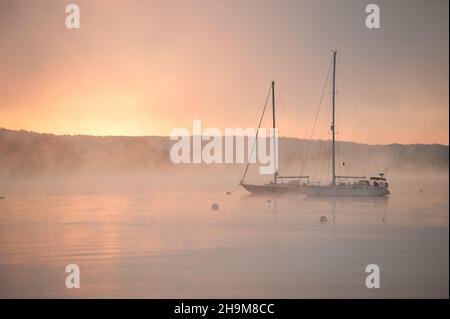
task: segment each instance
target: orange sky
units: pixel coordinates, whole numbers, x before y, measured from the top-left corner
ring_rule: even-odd
[[[338,139],[369,143],[448,143],[448,1],[378,1],[381,8],[381,30],[365,29],[365,1],[295,1],[232,0],[192,1],[70,1],[81,6],[81,30],[65,29],[65,1],[24,1],[2,0],[0,4],[0,127],[64,134],[123,135],[169,135],[174,126],[192,129],[192,120],[200,118],[205,126],[221,127],[255,127],[271,80],[277,81],[278,121],[281,136],[308,138],[328,67],[332,48],[339,49],[338,79],[337,122]],[[329,104],[323,104],[314,138],[329,138]]]

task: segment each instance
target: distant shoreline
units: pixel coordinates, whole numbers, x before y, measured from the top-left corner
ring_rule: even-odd
[[[45,136],[64,137],[80,137],[103,138],[157,138],[168,139],[170,136],[158,135],[101,135],[79,134],[60,134],[41,132],[31,131],[23,129],[16,130],[0,127],[0,133],[5,132],[25,133]],[[337,141],[340,143],[345,143],[361,145],[374,146],[391,146],[396,145],[413,146],[417,145],[430,146],[438,146],[449,147],[449,144],[435,143],[405,143],[393,142],[388,144],[374,143],[376,144],[358,142],[354,141]],[[284,136],[280,136],[279,139],[305,141],[309,141],[310,139],[297,137]],[[330,140],[316,139],[311,139],[312,141],[321,142],[325,142]]]

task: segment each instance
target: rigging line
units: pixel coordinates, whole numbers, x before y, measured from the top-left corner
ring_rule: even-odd
[[[343,88],[341,96],[342,96],[342,100],[340,99],[343,103],[342,102],[343,108],[348,113],[346,114],[350,115],[354,116],[355,122],[357,122],[358,126],[357,131],[361,131],[357,116],[356,115],[347,100],[347,94],[348,88],[346,84],[343,82],[345,82],[343,74],[343,69],[342,71],[340,67],[337,74],[340,81],[343,85]],[[343,132],[345,136],[346,136],[348,140],[354,139],[356,137],[354,128],[351,124],[351,119],[349,119],[350,116],[349,117],[345,116],[340,116],[340,119],[344,125],[341,125],[341,127],[344,126],[346,130],[348,127],[348,131],[350,135],[351,136],[347,136],[347,131]],[[338,116],[343,114],[344,113],[339,111]],[[341,62],[340,58],[338,62]]]
[[[341,72],[343,80],[344,85],[346,89],[348,92],[350,103],[349,103],[351,107],[353,107],[357,120],[358,126],[359,126],[358,129],[361,129],[362,125],[362,123],[360,115],[358,109],[355,105],[354,101],[353,96],[350,91],[350,86],[348,80],[347,82],[347,77],[345,72],[345,68],[342,61],[340,59],[341,68]]]
[[[261,115],[256,133],[255,139],[251,149],[251,151],[248,158],[250,158],[252,155],[255,148],[258,137],[259,130],[261,126],[262,122],[269,99],[272,89],[272,85],[271,83],[269,90],[264,106],[263,111]],[[247,159],[247,164],[242,177],[241,182],[242,184],[247,174],[248,168],[250,163]]]
[[[276,123],[278,128],[278,121],[280,117],[280,115],[288,115],[284,107],[284,103],[283,96],[282,96],[280,88],[278,86],[277,91],[277,105],[278,115],[276,119],[277,123]],[[281,114],[281,113],[285,113],[286,114]]]
[[[312,176],[314,178],[316,178],[316,172],[319,165],[322,161],[322,155],[321,157],[322,151],[322,149],[324,142],[325,141],[321,140],[319,142],[319,148],[317,160],[315,162],[315,166],[314,164]]]
[[[328,141],[325,137],[320,144],[319,156],[317,160],[314,173],[317,177],[320,184],[324,177],[323,175],[325,172],[327,179],[329,174],[329,161],[330,157]],[[325,104],[326,106],[330,106],[332,102],[332,98],[331,94],[327,94]],[[325,118],[329,119],[331,116],[331,107],[327,107],[325,110]],[[331,85],[331,80],[327,86],[327,90],[329,90]],[[320,171],[316,174],[317,169]],[[329,125],[327,123],[326,127]],[[331,68],[330,73],[331,75]]]
[[[321,107],[323,100],[324,95],[329,78],[331,71],[332,62],[330,59],[330,64],[328,70],[325,82],[323,87],[319,104],[316,112],[314,121],[311,133],[308,141],[306,147],[306,153],[303,161],[301,170],[300,175],[301,177],[303,174],[304,168],[306,163],[309,151],[311,140],[313,136],[317,121]]]
[[[325,149],[323,158],[322,156],[322,161],[325,161],[326,169],[326,174],[325,179],[328,179],[330,175],[332,163],[329,159],[332,159],[332,140],[325,142],[326,149]],[[332,108],[327,108],[327,118],[331,119],[332,117]],[[332,98],[333,100],[332,94],[328,94],[328,104],[326,105],[332,105]],[[334,124],[336,125],[336,121]]]
[[[276,117],[275,126],[278,130],[278,135],[280,132],[280,127],[279,122],[280,124],[280,118],[285,115],[284,114],[283,112],[285,111],[283,107],[282,100],[282,98],[280,94],[280,89],[278,85],[277,92],[277,100]],[[281,109],[281,113],[280,111]]]
[[[348,95],[350,103],[349,102],[347,108],[352,111],[354,112],[351,114],[355,116],[357,126],[357,130],[359,134],[363,134],[366,129],[362,122],[358,109],[355,104],[354,102],[353,95],[351,94],[349,81],[347,79],[345,68],[342,61],[340,62],[341,66],[341,70],[340,73],[345,89],[345,91],[348,91]],[[365,170],[367,170],[371,167],[370,162],[363,162],[365,163],[361,166]],[[352,131],[352,135],[355,136],[353,133]],[[345,97],[347,94],[343,96]]]
[[[326,161],[327,165],[327,171],[326,178],[330,178],[329,177],[331,174],[331,165],[330,161]]]
[[[341,149],[341,141],[338,136],[336,141],[338,154],[339,164],[337,167],[338,171],[337,170],[338,175],[345,175],[343,174],[344,168],[344,164],[345,160],[343,156],[343,153]]]
[[[290,117],[290,113],[289,113],[285,103],[284,102],[284,94],[283,96],[282,91],[278,86],[277,93],[277,97],[278,103],[276,104],[280,107],[277,107],[277,110],[282,110],[280,111],[284,114],[278,115],[277,114],[276,124],[277,129],[278,127],[278,132],[280,132],[279,118],[285,118],[289,119]]]
[[[323,171],[324,167],[328,167],[326,168],[329,169],[328,162],[328,160],[324,158],[328,158],[328,155],[324,149],[327,145],[327,140],[325,139],[321,139],[317,142],[319,142],[319,151],[317,159],[315,160],[315,164],[313,170],[313,174],[315,179],[317,177],[316,173],[318,168]],[[331,105],[331,95],[327,95],[327,98],[326,105]],[[332,115],[330,115],[331,111],[330,108],[327,108],[326,112],[325,117],[328,118]],[[323,176],[322,175],[318,175],[319,184]],[[328,177],[328,173],[327,171],[327,175]]]
[[[276,123],[275,123],[278,133],[278,153],[281,154],[280,150],[280,146],[281,138],[283,138],[282,132],[281,125],[280,126],[281,120],[279,119],[285,118],[289,119],[290,117],[285,103],[283,102],[285,101],[283,97],[282,91],[278,86],[277,93],[277,103],[278,107],[277,108],[277,112]],[[280,158],[278,161],[278,167],[280,166],[279,164],[280,162]],[[283,136],[286,137],[286,135]],[[278,173],[278,168],[277,171]]]
[[[350,110],[347,103],[346,94],[342,92],[346,91],[341,89],[342,94],[337,98],[337,103],[341,106],[336,113],[337,122],[342,124],[339,125],[339,129],[336,134],[336,143],[338,150],[336,151],[341,152],[339,141],[346,141],[344,140],[350,141],[354,139],[356,135],[354,135],[354,130],[351,124],[351,120],[345,114],[350,114]],[[343,158],[343,153],[337,153],[338,157],[341,161]],[[337,73],[339,81],[341,79],[341,75],[340,72]]]
[[[240,189],[240,186],[239,185],[237,186],[233,189],[230,191],[228,192],[233,193],[239,189]]]

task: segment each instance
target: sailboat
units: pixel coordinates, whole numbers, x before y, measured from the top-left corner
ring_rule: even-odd
[[[253,194],[261,194],[274,193],[278,194],[283,193],[301,193],[303,188],[309,181],[309,176],[283,176],[279,175],[276,169],[273,175],[273,179],[269,183],[263,184],[251,184],[245,183],[245,178],[247,174],[249,163],[247,163],[241,180],[239,184],[249,192]],[[271,96],[272,104],[272,124],[273,132],[275,135],[276,124],[275,101],[275,81],[272,81],[271,84],[269,94],[267,97]],[[259,125],[261,125],[262,120],[267,103],[267,100],[260,120]],[[278,148],[274,147],[274,163],[277,157],[275,153]],[[301,183],[302,180],[306,180],[307,182]],[[274,143],[276,143],[276,140],[274,136]],[[276,162],[274,167],[277,167]]]
[[[332,139],[332,170],[331,183],[328,185],[307,185],[301,188],[303,193],[308,196],[328,196],[335,197],[348,196],[352,197],[367,196],[385,196],[390,194],[386,177],[384,173],[379,173],[378,176],[374,176],[367,179],[365,176],[340,176],[336,175],[335,144],[335,130],[336,126],[335,119],[335,106],[336,84],[336,61],[337,51],[333,51],[332,54],[333,63],[332,68],[332,121],[331,125]]]

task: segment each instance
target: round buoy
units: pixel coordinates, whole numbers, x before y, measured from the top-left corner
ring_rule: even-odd
[[[219,205],[217,203],[213,203],[211,207],[212,210],[218,210],[219,209]]]
[[[321,224],[322,223],[326,223],[327,221],[327,217],[325,216],[321,216],[320,219]]]

